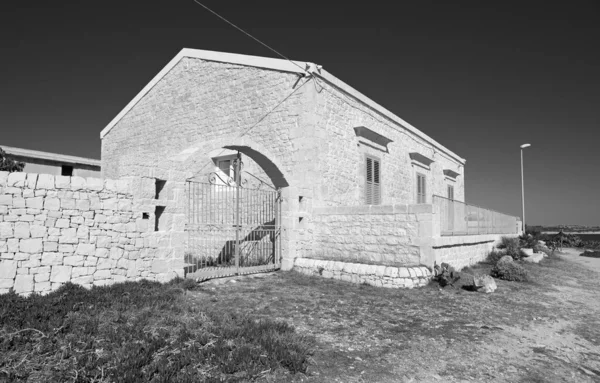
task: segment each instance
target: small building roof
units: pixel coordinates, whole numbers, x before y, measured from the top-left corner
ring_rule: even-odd
[[[0,146],[7,154],[15,156],[35,159],[39,159],[70,164],[79,164],[84,165],[101,167],[101,161],[99,160],[89,158],[74,156],[52,153],[34,150],[11,147],[0,145]]]
[[[152,79],[100,133],[100,137],[104,138],[110,131],[141,99],[147,93],[176,65],[184,58],[194,58],[209,61],[228,63],[306,75],[313,75],[346,93],[404,128],[446,154],[461,164],[465,164],[466,160],[462,158],[410,124],[331,74],[318,65],[308,62],[296,61],[238,54],[184,48]]]

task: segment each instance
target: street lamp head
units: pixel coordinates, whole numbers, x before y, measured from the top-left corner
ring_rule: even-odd
[[[526,143],[528,144],[524,144],[519,147],[522,149],[532,146],[530,145],[532,144],[530,144]]]

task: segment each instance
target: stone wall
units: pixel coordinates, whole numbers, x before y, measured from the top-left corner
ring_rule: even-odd
[[[346,262],[319,260],[301,258],[297,258],[293,269],[304,274],[319,276],[326,278],[336,279],[359,284],[363,283],[374,286],[392,288],[409,288],[425,286],[432,279],[432,272],[423,266],[411,267],[394,267],[378,265],[370,265]]]
[[[33,292],[48,293],[68,281],[88,287],[132,280],[146,279],[164,281],[183,274],[183,216],[168,213],[180,204],[177,192],[160,200],[155,199],[155,179],[134,177],[118,180],[57,176],[41,174],[0,172],[0,293],[5,293],[12,287],[17,293],[26,294]],[[155,206],[164,206],[166,212],[159,218],[160,231],[155,231]]]
[[[447,263],[459,270],[485,260],[490,252],[500,243],[502,237],[518,237],[519,234],[487,234],[485,235],[449,236],[436,237],[432,239],[432,247],[435,259],[438,264]]]
[[[428,247],[434,224],[432,205],[402,205],[370,206],[352,206],[321,208],[315,208],[312,216],[298,236],[299,257],[306,258],[391,266],[416,266],[433,264]]]

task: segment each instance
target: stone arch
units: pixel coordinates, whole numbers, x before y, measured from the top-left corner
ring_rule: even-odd
[[[201,163],[207,159],[210,153],[218,149],[224,149],[238,151],[247,156],[260,166],[276,188],[284,188],[290,186],[289,177],[284,174],[284,168],[279,159],[261,144],[257,143],[246,137],[238,137],[236,138],[223,138],[207,141],[199,141],[189,146],[172,159],[175,161],[181,162],[180,167],[187,170],[187,178],[191,179],[200,175],[205,168],[201,167]]]

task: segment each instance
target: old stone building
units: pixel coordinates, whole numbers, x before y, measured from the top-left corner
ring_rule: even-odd
[[[402,266],[431,266],[442,259],[440,254],[456,244],[440,243],[440,207],[433,204],[434,194],[454,201],[464,201],[465,160],[411,125],[313,63],[198,50],[184,49],[102,130],[102,177],[114,179],[133,176],[154,178],[169,202],[154,212],[162,216],[166,226],[190,224],[189,211],[196,202],[190,192],[190,182],[208,182],[209,177],[217,175],[225,186],[236,174],[233,165],[238,152],[251,179],[259,179],[279,190],[281,197],[274,222],[281,227],[281,254],[283,269],[292,268],[296,258],[337,259]],[[471,264],[478,255],[456,263]],[[223,211],[228,210],[213,199],[209,201]],[[460,215],[447,210],[453,221]]]

